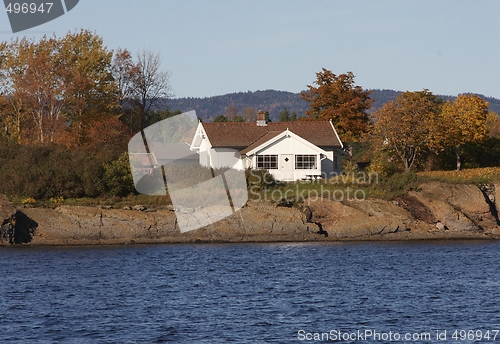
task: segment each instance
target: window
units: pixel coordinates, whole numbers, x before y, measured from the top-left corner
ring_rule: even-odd
[[[317,169],[317,156],[315,155],[296,155],[295,158],[295,169]]]
[[[334,165],[334,169],[337,169],[335,170],[339,169],[338,158],[337,156],[334,156],[334,161],[333,159]]]
[[[273,169],[278,169],[278,156],[276,155],[257,155],[257,168],[260,169],[264,169],[268,170]]]

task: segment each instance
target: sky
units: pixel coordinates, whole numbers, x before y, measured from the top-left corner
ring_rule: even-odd
[[[41,38],[44,34],[62,37],[69,31],[88,29],[100,35],[108,49],[126,48],[135,54],[145,49],[159,53],[162,58],[162,68],[171,72],[170,81],[176,97],[208,97],[230,93],[272,89],[299,93],[313,83],[318,72],[324,67],[337,74],[352,71],[356,77],[354,82],[366,89],[392,89],[402,91],[414,91],[426,88],[435,94],[452,95],[469,92],[500,98],[500,27],[498,23],[500,0],[469,1],[455,0],[426,1],[376,0],[312,0],[308,1],[244,0],[80,0],[79,4],[65,15],[45,24],[16,34],[12,33],[6,12],[0,13],[0,41],[8,41],[17,37]]]

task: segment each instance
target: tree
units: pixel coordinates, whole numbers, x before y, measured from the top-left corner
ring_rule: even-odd
[[[375,121],[374,130],[374,134],[380,141],[390,157],[395,156],[402,162],[405,172],[409,172],[424,149],[435,149],[437,146],[436,129],[439,125],[438,116],[442,102],[442,100],[427,90],[415,92],[405,92],[398,96],[394,101],[390,101],[384,104],[379,110],[374,113]]]
[[[290,116],[285,106],[280,112],[278,116],[278,122],[288,122],[290,120]]]
[[[235,117],[236,117],[238,113],[238,109],[236,105],[232,104],[225,108],[226,113],[225,116],[228,120],[229,121],[233,121]]]
[[[23,106],[22,99],[12,98],[8,99],[8,98],[0,94],[0,123],[2,135],[11,141],[17,142],[17,144],[22,144],[22,139],[21,128],[23,124],[26,120],[26,110]]]
[[[498,114],[492,111],[490,111],[487,116],[487,120],[488,134],[491,137],[495,137],[500,136],[500,119]]]
[[[453,102],[447,101],[442,108],[441,116],[443,120],[444,128],[443,133],[443,146],[454,147],[456,156],[456,168],[458,172],[461,167],[461,157],[460,159],[462,145],[466,143],[478,143],[486,139],[488,135],[487,117],[488,115],[488,103],[475,94],[467,95],[461,93]]]
[[[218,115],[218,117],[217,115],[213,121],[214,122],[228,122],[228,120],[226,116],[222,115]]]
[[[113,55],[112,69],[113,77],[117,85],[119,97],[118,102],[118,111],[121,115],[124,122],[128,124],[130,131],[133,132],[134,127],[138,127],[141,125],[136,125],[135,121],[134,110],[132,102],[133,93],[132,92],[133,87],[132,82],[133,75],[137,74],[136,67],[133,61],[132,56],[128,50],[119,48]]]
[[[37,129],[39,142],[44,144],[48,136],[49,141],[53,141],[57,126],[62,124],[63,99],[67,89],[63,79],[64,67],[57,63],[57,42],[55,38],[49,38],[45,36],[37,43],[25,38],[12,42],[10,46],[11,52],[8,57],[6,64],[10,81],[10,96],[18,101],[18,105],[22,105],[26,108]]]
[[[131,72],[132,87],[131,94],[139,111],[140,121],[140,130],[144,129],[146,122],[146,118],[153,106],[161,99],[167,99],[173,97],[173,91],[170,82],[171,71],[161,71],[161,58],[159,53],[154,53],[150,51],[144,50],[137,55],[137,62]]]
[[[18,142],[21,141],[21,122],[25,123],[22,130],[28,133],[36,128],[36,140],[41,143],[53,142],[84,137],[86,129],[91,122],[107,115],[111,115],[117,103],[117,88],[111,72],[111,63],[112,53],[105,48],[100,37],[88,31],[84,31],[69,33],[63,38],[45,36],[37,42],[27,38],[13,41],[9,44],[0,44],[0,73],[4,77],[1,87],[10,102],[11,116],[16,117]],[[73,129],[72,135],[64,135],[69,127]]]
[[[106,48],[101,37],[87,30],[82,30],[79,32],[69,33],[58,41],[58,51],[56,62],[63,67],[64,71],[61,75],[67,90],[64,96],[64,109],[74,133],[81,138],[85,137],[88,124],[94,121],[101,121],[103,117],[110,117],[118,106],[119,90],[113,75],[112,63],[113,53]]]
[[[246,122],[252,122],[256,121],[257,115],[257,114],[256,110],[252,107],[248,107],[243,110],[243,116]]]
[[[355,142],[361,140],[363,136],[370,131],[370,120],[366,111],[371,108],[372,100],[369,96],[371,91],[365,91],[359,86],[355,86],[354,81],[354,75],[351,71],[345,74],[336,75],[329,70],[323,68],[321,72],[316,73],[316,77],[315,86],[308,85],[309,91],[301,94],[301,98],[310,103],[310,109],[306,111],[306,115],[305,119],[322,120],[331,120],[335,126],[342,139],[347,142]]]
[[[172,111],[168,109],[164,109],[162,110],[150,111],[149,116],[148,114],[147,119],[146,126],[149,126],[166,119],[169,118],[173,117],[182,113],[180,110],[176,110]]]

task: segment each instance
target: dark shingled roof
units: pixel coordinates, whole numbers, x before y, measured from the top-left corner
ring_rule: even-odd
[[[202,123],[212,147],[226,147],[243,149],[250,146],[255,147],[263,143],[276,136],[287,129],[306,140],[319,147],[332,147],[341,146],[329,121],[299,121],[295,122],[270,122],[265,126],[259,126],[254,122],[214,122]]]

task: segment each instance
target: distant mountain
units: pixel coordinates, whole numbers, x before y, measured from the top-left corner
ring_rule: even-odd
[[[178,110],[185,111],[196,110],[197,116],[206,121],[212,121],[216,116],[225,114],[225,109],[230,105],[235,105],[241,113],[245,108],[252,107],[256,110],[269,111],[272,120],[277,120],[279,113],[285,106],[289,112],[295,111],[299,117],[304,115],[305,111],[309,108],[309,104],[300,98],[300,93],[295,93],[283,91],[269,90],[264,91],[246,92],[240,92],[217,96],[202,98],[179,98],[164,100],[158,103],[157,109],[161,109],[168,108],[172,110]],[[393,100],[402,92],[398,91],[383,89],[374,89],[370,95],[374,102],[370,113],[376,110],[389,100]],[[500,114],[500,100],[495,98],[483,96],[479,94],[485,101],[489,102],[489,109]],[[453,100],[456,96],[449,96],[437,95],[444,100]]]
[[[163,101],[157,108],[163,108],[167,107],[172,110],[178,110],[185,111],[196,110],[197,116],[206,121],[212,120],[218,115],[223,115],[226,113],[225,109],[230,105],[235,105],[241,113],[245,108],[252,107],[257,111],[261,110],[265,111],[269,111],[271,119],[276,120],[280,111],[286,106],[289,112],[295,111],[298,116],[303,116],[309,105],[306,101],[300,99],[300,94],[291,92],[271,90],[264,90],[266,91],[242,92],[204,98],[179,98]]]

